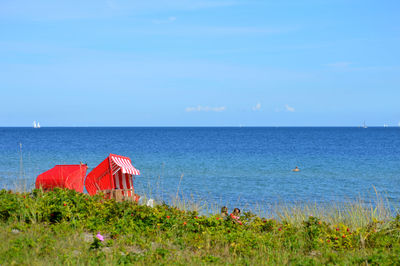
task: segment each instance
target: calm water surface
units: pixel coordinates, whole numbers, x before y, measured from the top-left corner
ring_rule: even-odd
[[[211,202],[244,207],[258,203],[272,203],[283,201],[288,203],[315,202],[320,203],[341,202],[361,196],[368,201],[373,197],[373,185],[396,205],[400,199],[400,128],[248,128],[43,128],[39,129],[27,128],[0,128],[0,188],[11,188],[17,183],[20,176],[20,143],[22,143],[22,157],[24,175],[32,184],[36,176],[57,164],[77,164],[81,161],[87,163],[90,170],[112,153],[128,156],[132,159],[133,164],[143,174],[135,179],[135,188],[139,194],[144,193],[167,199],[176,194],[178,188],[186,198],[206,199]],[[297,165],[302,171],[295,173],[290,171]]]

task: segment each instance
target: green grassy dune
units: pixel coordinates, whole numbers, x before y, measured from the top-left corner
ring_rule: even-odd
[[[249,212],[241,215],[241,225],[229,219],[222,219],[219,214],[203,216],[196,212],[162,204],[153,208],[132,203],[105,200],[100,196],[93,197],[68,190],[57,189],[47,193],[37,190],[27,193],[18,193],[4,190],[0,191],[0,265],[21,264],[25,265],[90,264],[96,265],[123,264],[192,264],[246,264],[265,265],[276,264],[309,265],[327,264],[400,265],[400,215],[392,216],[381,206],[366,208],[359,204],[354,204],[349,207],[317,213],[313,216],[308,215],[310,210],[306,208],[282,209],[278,216],[266,218],[257,216]],[[99,232],[104,238],[101,242],[96,236]]]

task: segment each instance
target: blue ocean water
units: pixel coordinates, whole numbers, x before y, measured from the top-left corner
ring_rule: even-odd
[[[167,128],[114,127],[90,128],[0,128],[0,188],[12,188],[21,176],[20,163],[20,142],[22,146],[23,175],[32,184],[37,175],[51,168],[57,164],[77,164],[81,161],[87,163],[90,171],[111,153],[127,156],[131,158],[134,166],[141,171],[141,176],[136,177],[135,182],[136,191],[168,200],[169,196],[177,194],[177,189],[186,198],[204,199],[223,205],[246,207],[256,204],[282,202],[291,203],[314,202],[319,203],[340,202],[361,197],[367,200],[372,199],[374,187],[392,202],[397,203],[400,199],[400,128],[285,128],[255,127],[232,128],[226,127]],[[302,170],[296,173],[291,171],[296,165]]]

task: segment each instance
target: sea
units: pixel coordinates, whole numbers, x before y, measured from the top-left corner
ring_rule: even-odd
[[[245,209],[276,204],[320,204],[343,203],[360,199],[367,203],[376,201],[376,192],[392,205],[397,206],[400,200],[400,127],[371,127],[367,128],[337,127],[53,127],[43,127],[39,129],[18,127],[1,127],[0,132],[0,189],[14,189],[24,183],[24,188],[28,190],[32,189],[37,175],[59,164],[72,164],[87,163],[89,172],[107,157],[111,153],[130,157],[134,166],[141,171],[141,175],[135,177],[134,184],[136,193],[162,201],[169,202],[177,197],[184,201],[213,204],[220,206],[238,207]],[[292,171],[297,165],[299,172]]]

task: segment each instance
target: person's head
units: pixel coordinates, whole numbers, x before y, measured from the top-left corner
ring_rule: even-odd
[[[225,206],[224,205],[221,209],[221,213],[226,214],[228,213],[228,208]]]
[[[233,212],[234,214],[239,215],[240,213],[240,209],[239,208],[235,208]]]

